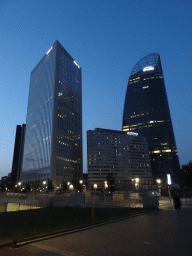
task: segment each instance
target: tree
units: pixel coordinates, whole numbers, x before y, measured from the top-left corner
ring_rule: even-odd
[[[25,190],[27,191],[31,191],[31,188],[29,184],[27,184]]]
[[[183,165],[182,168],[179,173],[179,177],[181,181],[181,186],[185,188],[187,188],[191,190],[192,190],[192,161],[190,161],[187,165]]]
[[[51,180],[49,180],[48,183],[48,191],[50,191],[54,189],[54,187]]]
[[[78,192],[83,192],[83,188],[82,184],[80,184],[78,179],[74,179],[70,182],[73,184],[74,189],[80,191]]]
[[[67,184],[63,179],[61,186],[62,191],[66,191],[67,189]]]
[[[110,173],[106,176],[107,186],[108,184],[108,189],[107,190],[111,192],[111,193],[115,191],[116,191],[115,180],[115,178],[114,178],[112,173]]]
[[[3,185],[1,185],[1,192],[4,192],[5,190],[5,186]]]

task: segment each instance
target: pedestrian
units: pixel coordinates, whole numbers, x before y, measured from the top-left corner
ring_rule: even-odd
[[[174,200],[175,208],[176,209],[180,210],[181,204],[180,199],[178,195],[177,195],[172,199]]]

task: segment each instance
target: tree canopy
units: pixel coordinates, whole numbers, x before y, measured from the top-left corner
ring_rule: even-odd
[[[181,186],[190,190],[192,190],[192,161],[190,161],[187,165],[183,165],[181,171],[180,169],[179,177],[181,181]]]
[[[78,179],[74,178],[71,182],[73,185],[75,190],[78,190],[79,192],[83,192],[83,188],[82,184],[80,184]]]
[[[106,176],[107,186],[108,184],[108,189],[107,190],[111,192],[111,193],[115,191],[116,191],[115,180],[115,178],[112,173],[110,173]]]

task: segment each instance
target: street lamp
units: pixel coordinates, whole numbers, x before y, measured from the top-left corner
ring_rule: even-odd
[[[135,188],[138,189],[139,185],[139,178],[135,178]]]
[[[167,178],[168,190],[170,201],[170,205],[171,203],[171,198],[170,185],[172,184],[171,179],[171,175],[169,174],[167,174]]]
[[[135,182],[138,183],[139,182],[139,178],[135,178]]]
[[[82,184],[83,182],[83,180],[80,180],[79,183]]]
[[[46,186],[46,181],[43,181],[43,186],[45,186]],[[46,189],[43,187],[43,191],[44,190]]]
[[[98,184],[94,184],[93,186],[95,190],[96,190],[98,186],[96,185]]]
[[[71,183],[69,186],[69,190],[73,190],[73,185]]]
[[[160,191],[161,193],[160,186],[161,188],[160,183],[161,185],[161,179],[157,179],[156,181],[158,184],[159,192],[159,197],[160,195]]]
[[[19,190],[20,191],[21,182],[18,182]]]

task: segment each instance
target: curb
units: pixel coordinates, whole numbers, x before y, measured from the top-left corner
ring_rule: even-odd
[[[16,242],[14,240],[10,240],[10,241],[0,243],[0,249],[6,247],[11,247],[15,246]]]
[[[74,233],[85,230],[101,226],[115,222],[123,220],[130,218],[135,217],[154,212],[161,211],[161,209],[152,209],[154,210],[146,211],[146,210],[139,213],[134,213],[120,217],[116,218],[118,217],[111,218],[105,221],[101,221],[94,224],[88,224],[61,230],[43,234],[28,238],[21,239],[14,241],[16,240],[12,240],[8,242],[4,243],[0,243],[0,248],[7,247],[21,247],[21,246],[36,242],[45,240],[65,235]]]

